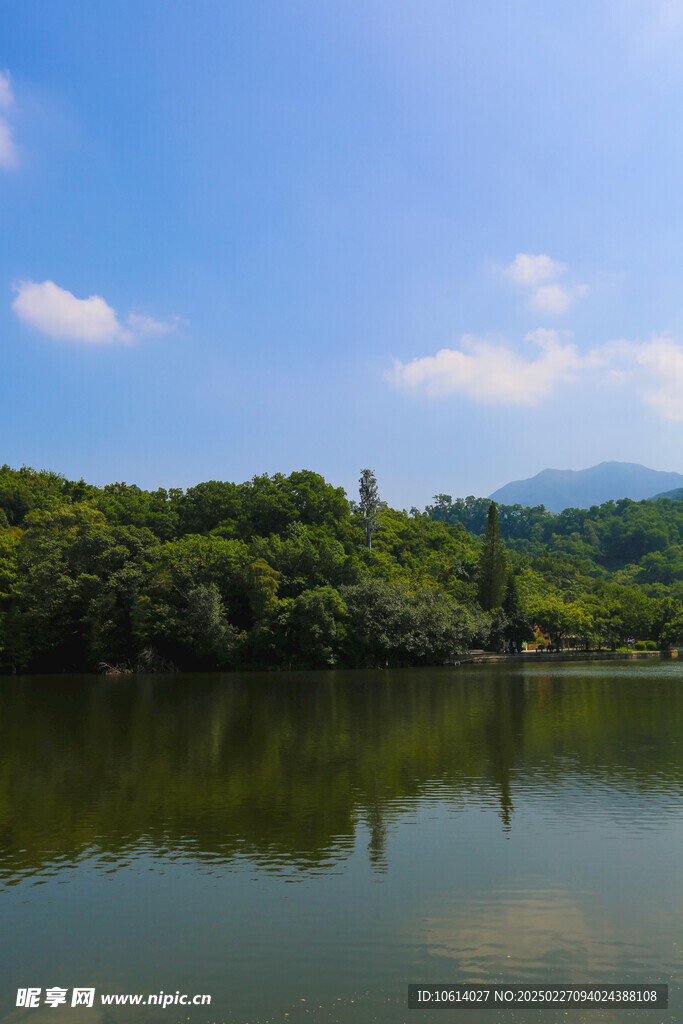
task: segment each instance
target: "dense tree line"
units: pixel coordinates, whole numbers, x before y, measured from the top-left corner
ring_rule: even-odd
[[[653,646],[678,643],[683,635],[683,503],[668,499],[644,502],[625,501],[551,516],[543,509],[500,506],[495,514],[488,499],[453,500],[442,494],[423,512],[390,510],[372,493],[372,531],[368,533],[368,511],[311,471],[259,476],[243,484],[210,481],[188,489],[147,491],[121,483],[98,488],[54,473],[0,468],[0,665],[4,671],[54,671],[111,667],[129,669],[364,666],[438,663],[472,646],[498,647],[505,641],[518,645],[542,634],[556,646],[570,637],[572,644],[618,646],[630,639]]]
[[[531,507],[497,505],[501,537],[509,548],[522,554],[539,556],[548,550],[580,559],[590,568],[601,568],[614,571],[630,567],[635,573],[633,582],[670,584],[683,578],[683,501],[666,498],[638,501],[622,499],[587,509],[567,509],[557,515],[547,512],[544,506]],[[427,506],[426,514],[435,521],[462,526],[474,535],[484,535],[491,500],[471,497],[454,501],[448,494],[435,496],[434,505]]]

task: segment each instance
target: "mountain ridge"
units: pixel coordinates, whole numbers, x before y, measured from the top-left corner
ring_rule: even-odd
[[[545,505],[548,511],[556,513],[570,507],[587,508],[621,498],[640,500],[671,495],[666,493],[683,487],[683,474],[653,470],[639,464],[607,461],[583,470],[567,470],[545,469],[529,479],[512,481],[499,488],[489,496],[494,501],[510,505],[519,504],[525,506]]]

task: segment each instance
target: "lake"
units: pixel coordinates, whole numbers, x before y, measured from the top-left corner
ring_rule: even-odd
[[[675,1021],[683,1011],[681,976],[683,941],[683,662],[520,664],[398,671],[105,677],[53,676],[0,678],[0,1020],[96,1024],[124,1021],[263,1022],[391,1022],[433,1020],[435,1013],[407,1010],[408,982],[669,983],[669,1010],[563,1010],[442,1011],[436,1021]],[[101,1006],[100,993],[159,993],[211,994],[211,1006]],[[18,987],[67,988],[67,1006],[16,1007]],[[73,985],[96,988],[94,1009],[68,1005]]]

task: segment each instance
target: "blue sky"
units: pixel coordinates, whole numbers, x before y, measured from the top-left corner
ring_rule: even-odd
[[[0,7],[0,462],[52,469],[101,484],[118,479],[152,488],[312,468],[354,496],[361,467],[374,468],[382,496],[397,507],[423,506],[437,492],[479,495],[548,467],[578,469],[609,458],[683,472],[683,13],[682,0],[577,0],[572,4],[391,0],[280,2],[9,0]]]

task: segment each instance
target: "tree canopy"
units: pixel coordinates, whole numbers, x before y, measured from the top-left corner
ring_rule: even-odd
[[[0,467],[0,668],[6,672],[117,669],[370,666],[436,664],[474,646],[496,648],[505,637],[516,645],[542,635],[553,645],[620,646],[630,641],[655,647],[683,641],[683,502],[667,498],[643,502],[621,501],[552,516],[542,508],[497,507],[486,499],[438,497],[424,512],[380,508],[376,479],[368,509],[348,501],[343,490],[310,471],[258,476],[244,483],[209,481],[190,488],[148,491],[122,482],[99,488],[55,473]],[[369,539],[368,512],[375,517]]]

